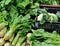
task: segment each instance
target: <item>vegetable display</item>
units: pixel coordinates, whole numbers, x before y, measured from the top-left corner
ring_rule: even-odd
[[[34,19],[36,19],[31,17],[34,16],[34,18],[37,14],[37,10],[39,9],[39,3],[36,1],[35,3],[34,0],[22,0],[24,1],[20,0],[0,0],[0,46],[20,46],[26,41],[26,37],[27,33],[31,31],[32,27],[34,27]]]
[[[56,31],[53,31],[52,33],[46,32],[44,29],[37,29],[37,30],[32,30],[33,33],[31,33],[31,34],[30,33],[27,34],[27,39],[29,41],[30,46],[48,46],[49,45],[49,46],[60,46],[60,36],[59,36]],[[30,35],[29,34],[30,34]]]
[[[56,14],[47,12],[45,9],[41,9],[39,6],[39,2],[41,2],[39,0],[35,1],[37,0],[0,0],[0,46],[26,46],[28,44],[31,46],[38,46],[36,45],[41,46],[46,46],[44,45],[48,46],[46,45],[55,46],[60,46],[60,36],[55,32],[51,33],[47,32],[46,33],[44,29],[42,29],[34,30],[34,25],[35,27],[34,23],[35,21],[35,17],[39,16],[38,17],[39,22],[40,20],[40,24],[43,24],[48,21],[48,22],[52,23],[53,22],[58,22],[58,20],[60,16],[59,15],[59,10]]]

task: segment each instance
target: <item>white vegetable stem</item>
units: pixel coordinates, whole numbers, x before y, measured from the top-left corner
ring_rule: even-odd
[[[3,28],[0,32],[0,37],[3,37],[5,34],[7,30],[6,26],[5,28]]]
[[[3,39],[6,40],[8,40],[12,37],[13,31],[9,30],[11,31],[8,31],[5,35]]]
[[[14,32],[17,30],[15,29],[19,29],[17,28],[21,26],[17,23],[20,23],[20,16],[16,18],[10,26],[10,30],[5,34],[4,39],[5,40],[9,40]]]
[[[21,46],[26,37],[20,37],[18,40],[17,44],[15,45],[17,46]]]
[[[0,31],[8,24],[6,23],[1,23],[0,26]]]
[[[32,42],[28,39],[31,37],[32,33],[28,33],[27,36],[27,44],[30,44]]]
[[[16,36],[12,42],[12,45],[15,46],[15,45],[17,42],[19,38],[20,35],[21,37],[21,31],[18,31],[17,35]]]
[[[9,41],[12,42],[14,38],[14,33],[11,38],[10,37]]]
[[[0,38],[0,46],[4,45],[5,42],[3,38]]]
[[[43,14],[40,14],[37,19],[39,21],[41,21],[43,18]]]
[[[8,42],[7,42],[3,45],[6,46],[10,46],[12,45]]]

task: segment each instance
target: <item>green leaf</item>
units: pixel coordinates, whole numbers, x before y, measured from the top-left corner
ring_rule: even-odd
[[[57,11],[56,15],[60,18],[60,11]]]
[[[29,4],[32,2],[29,0],[24,0],[18,3],[17,1],[17,6],[23,9]]]
[[[5,5],[8,5],[11,1],[12,0],[5,0]]]

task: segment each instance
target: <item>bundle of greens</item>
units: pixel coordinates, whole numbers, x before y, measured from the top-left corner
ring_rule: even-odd
[[[60,36],[56,33],[58,32],[54,31],[51,33],[47,32],[43,29],[38,29],[36,30],[32,30],[33,33],[28,33],[27,35],[27,39],[29,42],[30,46],[49,46],[47,45],[52,46],[60,46]]]
[[[38,9],[41,9],[39,8],[39,1],[36,1],[36,0],[0,0],[0,46],[25,46],[25,42],[27,38],[27,34],[28,34],[28,32],[33,32],[30,30],[33,29],[34,25],[35,18],[37,16],[38,13],[37,13]],[[51,14],[50,13],[48,13],[50,18],[49,18],[49,21],[52,21],[53,20],[54,23],[56,20],[53,20],[53,19],[57,19],[58,20],[58,18],[54,15],[51,16]],[[44,35],[40,37],[44,37],[45,39],[46,35]],[[52,36],[46,38],[50,38],[51,37],[51,39],[54,39],[54,38],[52,38]],[[44,43],[48,44],[46,42],[47,40],[46,39]],[[33,38],[35,38],[34,35],[32,34]],[[57,39],[56,40],[58,39],[59,36],[57,35]],[[34,46],[37,46],[37,45],[34,45]],[[52,20],[50,19],[53,18]],[[45,17],[47,17],[47,15]],[[49,32],[48,34],[50,34]],[[38,42],[40,42],[39,40]],[[41,13],[44,14],[44,13]],[[51,17],[50,16],[51,16]],[[56,18],[55,17],[56,17]],[[34,32],[35,32],[35,31]],[[45,32],[46,33],[46,32]],[[38,33],[39,34],[39,33]],[[54,35],[53,35],[54,36]],[[38,38],[37,38],[38,39]],[[49,39],[48,39],[49,40]],[[58,40],[59,41],[59,40]],[[28,41],[29,42],[29,41]],[[55,42],[55,41],[54,41]],[[31,43],[32,44],[32,43]],[[55,43],[54,43],[55,44]]]
[[[7,24],[8,26],[8,22],[5,20],[7,15],[8,15],[7,11],[3,10],[5,11],[0,12],[0,32]]]
[[[0,3],[0,8],[1,10],[0,11],[7,9],[5,10],[11,10],[8,8],[12,5],[16,6],[16,7],[19,12],[19,13],[24,14],[28,14],[33,15],[33,14],[36,15],[37,13],[36,12],[38,11],[36,11],[39,7],[39,3],[36,1],[35,3],[34,0],[22,0],[24,1],[20,0],[15,0],[17,1],[13,0],[8,0],[10,1],[6,0],[1,0]],[[33,12],[34,13],[32,13],[32,12]]]
[[[44,24],[46,22],[50,22],[50,23],[54,22],[58,22],[58,19],[60,17],[56,14],[47,12],[45,9],[41,9],[37,12],[39,12],[39,16],[37,18],[38,21],[40,21],[40,24]]]
[[[7,15],[8,15],[7,11],[5,10],[1,12],[0,13],[0,37],[3,37],[5,34],[7,30],[7,28],[8,22],[5,20]]]
[[[24,1],[20,0],[0,0],[0,31],[1,29],[0,34],[0,46],[4,45],[5,46],[13,46],[11,45],[15,46],[16,45],[17,46],[18,44],[21,45],[22,45],[22,44],[26,38],[27,33],[31,30],[34,25],[33,22],[34,24],[34,18],[33,20],[32,16],[36,16],[37,14],[37,9],[39,9],[39,3],[36,1],[35,3],[34,0],[22,0]],[[19,38],[19,42],[18,40]]]

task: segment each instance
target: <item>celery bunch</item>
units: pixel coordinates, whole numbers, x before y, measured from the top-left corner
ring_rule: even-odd
[[[33,33],[30,34],[29,32],[27,35],[27,39],[29,42],[28,43],[32,46],[38,46],[36,45],[41,46],[49,46],[47,45],[52,46],[56,46],[54,45],[59,46],[60,44],[60,35],[56,33],[58,32],[54,31],[51,33],[47,32],[43,29],[38,29],[36,30],[32,30]]]

